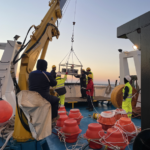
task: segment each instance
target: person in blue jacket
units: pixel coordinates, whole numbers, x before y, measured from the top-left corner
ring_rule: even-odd
[[[37,92],[44,98],[48,101],[49,101],[52,107],[52,119],[58,118],[58,111],[59,101],[60,99],[54,96],[50,95],[49,88],[50,90],[50,86],[52,86],[52,87],[57,85],[57,83],[55,79],[51,76],[51,73],[47,72],[46,73],[47,67],[47,62],[45,60],[39,59],[37,63],[37,69],[36,71],[32,71],[29,75],[29,90],[31,91],[35,91]]]

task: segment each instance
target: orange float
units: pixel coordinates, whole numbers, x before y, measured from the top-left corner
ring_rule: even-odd
[[[4,100],[0,100],[0,125],[2,125],[6,123],[11,117],[13,113],[13,109],[11,105],[6,101]]]
[[[88,128],[85,134],[84,133],[84,137],[88,139],[93,139],[91,140],[96,141],[94,142],[90,141],[89,143],[89,147],[93,149],[98,149],[102,148],[102,145],[100,144],[98,144],[99,142],[98,138],[99,139],[101,139],[105,134],[103,128],[102,130],[102,125],[101,125],[97,123],[92,123],[88,125]],[[94,143],[97,142],[98,142],[98,143]]]
[[[132,138],[134,138],[137,134],[137,129],[134,124],[131,120],[130,118],[123,117],[119,119],[115,124],[115,126],[119,127],[121,129],[125,132],[128,137],[128,141],[130,142]]]
[[[66,112],[65,106],[60,106],[58,110],[59,111],[65,111]]]
[[[59,127],[63,127],[64,123],[64,121],[68,119],[68,116],[66,115],[60,115],[59,119],[58,119],[56,124],[58,128]]]
[[[67,143],[73,143],[77,141],[77,139],[78,135],[82,132],[81,128],[80,130],[76,120],[72,119],[68,119],[64,121],[64,124],[61,130],[61,131],[65,136],[66,137],[65,140]]]
[[[118,120],[122,117],[124,117],[128,118],[127,114],[125,110],[121,109],[120,110],[119,108],[115,110],[115,116],[116,120]]]
[[[107,130],[107,134],[104,135],[102,141],[103,144],[108,146],[107,150],[110,150],[117,149],[117,148],[121,150],[125,150],[126,147],[129,143],[127,137],[124,136],[126,135],[124,135],[122,130],[118,128],[110,128]]]
[[[109,128],[110,128],[114,125],[116,121],[115,117],[115,113],[111,111],[106,111],[102,112],[98,120],[98,121],[102,126],[102,127],[105,131]]]
[[[71,109],[68,116],[70,118],[72,118],[76,120],[78,124],[79,125],[82,118],[83,118],[82,114],[81,114],[79,109]]]

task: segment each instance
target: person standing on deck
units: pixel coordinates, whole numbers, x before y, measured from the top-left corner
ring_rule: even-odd
[[[132,87],[129,82],[131,81],[131,77],[128,75],[124,77],[124,80],[125,86],[122,91],[123,92],[123,96],[122,109],[124,109],[126,112],[129,118],[131,119],[132,115]]]
[[[61,78],[61,73],[59,72],[58,71],[56,79],[57,83],[57,87],[56,85],[55,90],[58,94],[60,99],[60,103],[59,101],[60,105],[64,106],[65,102],[65,93],[66,95],[65,81],[66,81],[68,72],[67,71],[64,77],[65,78]]]
[[[83,98],[86,99],[87,95],[86,97],[86,92],[83,88],[83,87],[86,88],[86,76],[85,71],[83,68],[81,72],[83,73],[80,75],[75,75],[76,78],[80,78],[81,94],[81,97],[79,98]]]
[[[92,74],[89,74],[88,77],[88,83],[86,89],[87,98],[88,106],[86,109],[90,110],[88,111],[93,111],[93,98],[94,88],[92,78]]]
[[[54,79],[56,79],[56,66],[54,65],[53,64],[51,74]]]
[[[88,84],[88,75],[91,74],[92,76],[92,82],[93,80],[93,73],[91,72],[91,68],[89,67],[85,70],[88,71],[84,73],[87,75],[86,80],[86,84]]]

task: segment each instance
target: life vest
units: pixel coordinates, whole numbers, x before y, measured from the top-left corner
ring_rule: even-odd
[[[88,75],[86,78],[86,86],[88,83]],[[92,74],[92,82],[93,80],[93,74],[90,70],[89,74]]]
[[[66,94],[66,91],[65,84],[64,84],[67,78],[67,76],[66,74],[64,78],[58,77],[56,77],[57,85],[55,88],[55,90],[59,95],[60,96]]]
[[[132,98],[132,87],[128,81],[125,85],[125,86],[122,91],[123,93],[123,97],[125,92],[125,87],[127,86],[129,88],[128,97],[127,96],[126,100],[131,100]]]

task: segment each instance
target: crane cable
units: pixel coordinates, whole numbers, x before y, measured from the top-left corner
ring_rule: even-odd
[[[75,24],[76,23],[75,20],[76,14],[77,4],[77,0],[75,0],[75,6],[74,13],[73,24],[73,28],[71,40],[71,50],[68,56],[66,64],[67,63],[68,65],[69,61],[69,60],[72,54],[72,64],[74,64],[73,55],[74,54],[75,55],[77,59],[80,63],[82,65],[75,53],[73,49],[74,36],[74,32]],[[71,88],[73,87],[69,86],[68,87],[70,90],[70,94],[71,92]],[[72,84],[73,78],[73,74],[72,77],[71,82]],[[66,71],[67,71],[67,70],[66,69]]]

